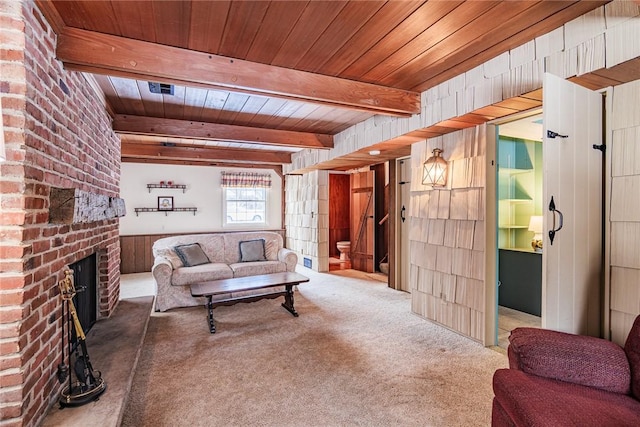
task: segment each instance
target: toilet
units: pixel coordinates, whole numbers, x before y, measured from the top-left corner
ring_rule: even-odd
[[[350,241],[339,241],[336,246],[340,253],[340,260],[343,261],[347,261],[349,260],[350,248]]]

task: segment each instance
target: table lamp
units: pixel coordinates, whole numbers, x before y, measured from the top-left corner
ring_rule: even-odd
[[[542,242],[543,224],[543,216],[531,216],[529,225],[528,230],[534,232],[534,235],[531,242],[532,247],[535,252],[542,252],[543,240]]]

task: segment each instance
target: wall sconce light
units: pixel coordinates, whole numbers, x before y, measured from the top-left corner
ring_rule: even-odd
[[[542,238],[543,228],[543,216],[531,216],[529,225],[528,230],[534,232],[534,236],[531,242],[532,247],[535,252],[542,252],[543,242]]]
[[[447,175],[447,168],[448,164],[446,160],[441,157],[442,149],[436,148],[433,151],[433,155],[426,160],[423,165],[423,173],[422,184],[429,185],[436,187],[442,187],[446,185]]]

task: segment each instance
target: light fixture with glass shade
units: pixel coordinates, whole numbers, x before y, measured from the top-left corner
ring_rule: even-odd
[[[543,242],[542,238],[543,228],[543,216],[531,216],[529,225],[528,230],[534,232],[534,236],[531,241],[532,249],[536,252],[542,252]]]
[[[447,176],[447,169],[448,165],[446,160],[441,157],[442,149],[436,148],[432,151],[433,155],[426,160],[423,165],[423,171],[422,184],[434,187],[441,187],[446,186]]]

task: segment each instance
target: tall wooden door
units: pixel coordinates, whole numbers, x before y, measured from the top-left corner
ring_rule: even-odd
[[[350,232],[351,236],[350,240],[351,244],[351,265],[353,269],[369,272],[374,272],[375,268],[374,263],[374,171],[367,171],[351,174],[351,223]]]
[[[542,321],[542,327],[578,334],[598,336],[600,332],[601,313],[602,259],[603,153],[598,147],[603,144],[602,118],[603,102],[602,95],[550,74],[545,74],[543,86],[544,115],[543,175],[544,217]]]
[[[399,218],[397,222],[399,230],[397,234],[399,243],[398,246],[398,279],[397,289],[411,293],[410,279],[409,232],[409,224],[410,220],[409,215],[410,189],[411,165],[410,158],[398,160],[398,175],[398,206]]]

